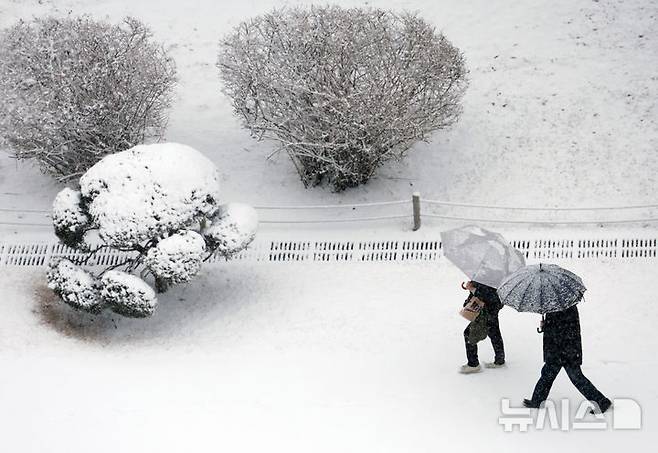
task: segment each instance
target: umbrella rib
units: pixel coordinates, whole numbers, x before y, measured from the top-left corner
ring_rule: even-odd
[[[571,293],[575,295],[579,295],[580,292],[574,289],[571,284],[571,280],[570,280],[566,278],[561,278],[566,274],[550,273],[551,272],[547,273],[552,277],[556,278],[558,282],[558,284],[564,283],[564,287],[565,285]],[[570,274],[575,276],[575,274],[571,273]]]
[[[579,281],[580,284],[582,284],[582,280],[579,276],[572,272],[567,269],[561,268],[560,267],[561,272],[554,275],[561,276],[567,276],[571,277],[572,280]]]
[[[525,301],[526,295],[526,294],[531,286],[532,283],[537,276],[535,273],[532,278],[532,281],[529,282],[528,285],[523,292],[522,299],[521,297],[522,302]],[[541,288],[541,280],[540,282],[540,290]],[[520,305],[519,306],[520,308]]]
[[[559,293],[559,288],[555,286],[552,280],[549,278],[553,276],[553,275],[547,272],[548,277],[549,277],[547,281],[553,288],[555,292],[555,294],[559,296],[560,292]]]
[[[578,301],[584,294],[585,293],[579,289],[581,288],[578,287],[574,289],[573,284],[574,286],[574,281],[562,276],[558,276],[559,281],[564,281],[566,285],[570,292],[576,296]],[[581,286],[584,288],[584,285]]]
[[[585,286],[583,283],[582,279],[570,271],[569,274],[563,274],[557,275],[560,281],[564,280],[571,291],[578,296],[582,294],[580,290],[581,286],[583,289]],[[576,285],[576,289],[574,291],[573,286]],[[574,278],[567,278],[572,276]]]
[[[513,293],[515,289],[525,281],[523,280],[525,279],[521,278],[520,279],[508,292],[508,296]],[[519,310],[521,304],[519,302]],[[522,277],[521,275],[520,277]]]
[[[543,283],[540,275],[539,287],[540,291],[540,307],[542,306],[541,302],[543,299]],[[543,309],[542,310],[543,312]]]
[[[472,277],[471,278],[475,281],[479,281],[477,280],[476,279],[476,275],[477,276],[485,261],[488,251],[487,251],[479,262],[477,269],[474,272]]]
[[[569,284],[568,280],[564,280],[565,284],[564,286],[566,287],[571,294],[576,296],[580,296],[580,293],[574,290]],[[559,285],[564,281],[559,278],[559,275],[553,274],[552,274],[548,272],[546,273],[551,277],[555,277],[557,280],[558,285]],[[551,279],[549,281],[554,288],[556,288]]]
[[[491,248],[488,248],[481,260],[479,264],[477,269],[474,274],[473,279],[475,279],[475,278],[483,267],[485,267],[485,263],[487,262],[487,259],[492,253],[497,251],[494,248],[490,247]],[[485,282],[481,282],[479,283],[483,283]]]
[[[504,262],[506,265],[505,273],[509,273],[510,269],[509,271],[511,260],[511,253],[510,248],[506,247],[505,246],[504,253]]]
[[[523,284],[524,279],[519,276],[521,279],[512,287],[508,293],[509,294],[511,294],[522,282]]]

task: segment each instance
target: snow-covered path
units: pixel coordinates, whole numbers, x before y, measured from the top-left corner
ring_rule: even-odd
[[[590,291],[581,307],[586,375],[609,396],[635,398],[645,410],[642,431],[558,432],[505,433],[498,423],[501,397],[511,397],[514,405],[530,394],[541,365],[541,336],[535,333],[537,317],[504,309],[500,316],[510,366],[471,376],[457,375],[456,368],[463,363],[462,320],[456,313],[464,296],[458,285],[464,277],[450,265],[340,264],[283,265],[238,263],[208,266],[200,279],[165,296],[153,319],[140,321],[107,316],[93,322],[61,308],[43,288],[43,271],[5,268],[0,279],[3,295],[0,310],[0,449],[19,452],[284,451],[424,452],[443,451],[544,451],[575,450],[611,451],[650,446],[658,439],[655,337],[658,310],[647,287],[656,277],[655,263],[564,262],[582,276]],[[581,399],[564,374],[558,376],[552,398],[570,397],[573,409]],[[490,345],[481,346],[481,360],[490,358]]]

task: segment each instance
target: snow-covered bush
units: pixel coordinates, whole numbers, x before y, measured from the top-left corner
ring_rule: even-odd
[[[106,271],[101,279],[100,284],[101,288],[100,293],[102,300],[115,312],[122,315],[130,317],[147,317],[153,314],[157,304],[157,299],[153,290],[148,284],[138,277],[124,272],[114,270]]]
[[[63,301],[75,308],[87,311],[94,312],[100,311],[102,303],[100,298],[98,281],[92,275],[70,261],[65,259],[52,263],[47,275],[48,287],[52,289]]]
[[[213,214],[218,210],[220,193],[217,170],[214,164],[197,151],[187,146],[171,143],[150,145],[139,145],[129,150],[108,156],[88,170],[79,180],[82,199],[86,200],[88,214],[98,229],[99,236],[110,246],[121,248],[133,248],[154,237],[164,237],[193,223],[197,220]]]
[[[220,212],[211,221],[203,231],[206,240],[215,251],[228,258],[247,247],[254,240],[258,224],[258,218],[255,209],[251,206],[240,203],[229,203],[221,208]]]
[[[81,207],[81,197],[80,192],[67,188],[58,193],[54,201],[52,214],[53,224],[57,235],[65,245],[76,248],[80,247],[84,240],[84,235],[89,224],[90,220]]]
[[[429,24],[415,14],[397,14],[379,9],[312,6],[308,8],[294,7],[263,14],[241,24],[222,41],[218,62],[226,94],[232,98],[234,110],[254,136],[274,139],[289,154],[306,186],[319,184],[324,178],[338,191],[365,183],[384,162],[401,157],[417,141],[427,139],[429,133],[453,124],[461,113],[460,102],[467,85],[465,64],[461,52]]]
[[[199,272],[202,262],[202,255],[206,248],[206,244],[203,237],[199,234],[193,231],[182,231],[166,238],[161,241],[147,252],[145,263],[154,274],[158,278],[167,284],[176,284],[188,282]]]
[[[219,175],[214,164],[193,148],[181,144],[167,143],[138,146],[103,158],[80,178],[80,190],[64,189],[56,197],[53,208],[54,231],[64,243],[85,252],[79,263],[86,263],[101,250],[112,248],[127,252],[126,260],[99,272],[97,280],[70,261],[61,261],[49,275],[49,284],[63,300],[76,308],[92,311],[105,306],[125,316],[142,317],[152,315],[157,303],[155,295],[145,281],[130,273],[137,272],[144,278],[152,276],[157,292],[164,292],[172,285],[190,281],[199,271],[204,260],[215,253],[228,257],[245,248],[255,237],[257,221],[253,208],[239,204],[220,205]],[[87,240],[87,232],[95,232],[102,243],[92,249]],[[92,295],[98,302],[92,305]]]
[[[20,22],[0,33],[0,97],[3,105],[0,111],[0,139],[20,158],[35,158],[44,170],[63,181],[77,178],[105,155],[128,149],[150,137],[159,139],[165,127],[175,79],[175,65],[162,45],[154,41],[148,28],[137,19],[127,18],[118,26],[84,16],[61,18],[47,17]]]

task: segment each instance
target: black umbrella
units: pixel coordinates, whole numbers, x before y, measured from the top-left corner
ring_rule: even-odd
[[[562,311],[581,301],[586,290],[581,278],[575,274],[557,265],[544,263],[535,265],[528,265],[514,272],[502,282],[497,291],[502,303],[510,306],[521,312],[530,312],[542,314]]]

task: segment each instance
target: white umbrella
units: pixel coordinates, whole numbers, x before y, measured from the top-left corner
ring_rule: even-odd
[[[497,288],[506,277],[525,265],[525,257],[521,252],[510,245],[500,234],[472,225],[462,227],[442,232],[441,236],[443,252],[446,257],[469,277],[469,279],[492,287]]]

